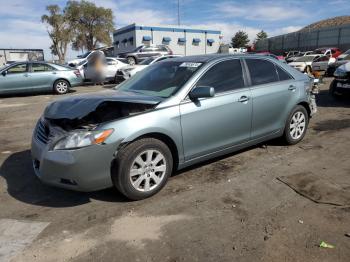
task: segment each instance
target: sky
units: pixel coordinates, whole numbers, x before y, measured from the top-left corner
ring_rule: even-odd
[[[247,32],[251,41],[255,39],[256,34],[261,30],[266,31],[269,36],[273,36],[296,31],[309,24],[326,18],[343,15],[350,15],[350,6],[348,0],[248,0],[180,0],[180,20],[182,26],[203,28],[215,30],[221,30],[224,37],[224,42],[229,42],[231,38],[239,29]],[[49,48],[51,44],[47,32],[46,25],[41,23],[41,16],[46,12],[45,7],[50,4],[57,4],[63,8],[67,1],[63,0],[0,0],[0,48],[37,48],[44,49],[46,60],[52,59]],[[89,0],[97,5],[113,9],[115,26],[117,28],[133,23],[144,25],[174,25],[178,24],[177,15],[177,0]],[[77,52],[70,50],[68,54],[68,59],[76,56]]]

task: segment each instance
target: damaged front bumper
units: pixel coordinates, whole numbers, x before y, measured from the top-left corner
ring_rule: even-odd
[[[33,167],[36,175],[40,180],[46,184],[68,189],[79,191],[94,191],[112,187],[113,185],[111,178],[111,165],[113,161],[118,145],[114,143],[101,145],[93,145],[79,149],[69,150],[52,150],[52,143],[49,139],[46,144],[38,133],[38,124],[33,134],[32,141],[31,151],[33,162]]]

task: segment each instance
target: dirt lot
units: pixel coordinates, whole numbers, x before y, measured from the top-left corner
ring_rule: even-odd
[[[78,193],[50,187],[40,183],[32,171],[30,152],[30,141],[33,128],[47,103],[61,97],[52,95],[0,98],[0,261],[115,261],[309,261],[350,261],[350,238],[345,235],[350,232],[350,100],[336,101],[328,95],[329,78],[317,98],[319,112],[311,121],[307,136],[301,143],[295,146],[284,146],[277,140],[176,173],[162,191],[152,198],[137,202],[129,202],[113,189],[90,193]],[[297,178],[295,184],[304,197],[276,178]],[[104,89],[100,87],[78,87],[77,93],[91,92]],[[334,245],[334,249],[318,247],[321,241]],[[326,203],[316,203],[310,199]]]

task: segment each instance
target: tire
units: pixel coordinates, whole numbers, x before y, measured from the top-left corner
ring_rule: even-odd
[[[133,57],[127,57],[128,64],[131,65],[135,65],[136,63],[136,59]]]
[[[288,145],[293,145],[299,143],[304,137],[306,133],[309,121],[309,116],[307,111],[304,106],[298,105],[293,109],[289,115],[286,123],[283,137],[285,141]],[[294,127],[291,126],[293,125]]]
[[[54,86],[54,92],[57,94],[61,94],[59,95],[65,94],[69,91],[70,85],[68,81],[62,79],[58,79],[60,80],[55,81]]]
[[[158,139],[150,138],[145,138],[136,141],[128,145],[119,152],[118,153],[115,159],[115,164],[112,170],[112,180],[115,187],[130,200],[139,200],[147,198],[159,192],[165,185],[169,176],[171,175],[173,167],[173,159],[172,154],[167,145]],[[149,161],[151,159],[154,161]]]
[[[340,96],[339,93],[336,92],[336,88],[337,82],[336,80],[333,80],[330,85],[329,89],[329,93],[332,97],[336,99],[340,99],[341,98],[341,94]]]
[[[310,66],[308,66],[305,68],[305,72],[309,75],[312,75],[312,70]]]

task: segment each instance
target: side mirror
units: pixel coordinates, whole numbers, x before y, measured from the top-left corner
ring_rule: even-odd
[[[214,97],[215,93],[215,89],[213,87],[203,86],[196,86],[189,94],[189,96],[191,100],[196,100],[200,98]]]
[[[7,71],[6,70],[1,73],[4,77],[5,76],[7,75]]]

